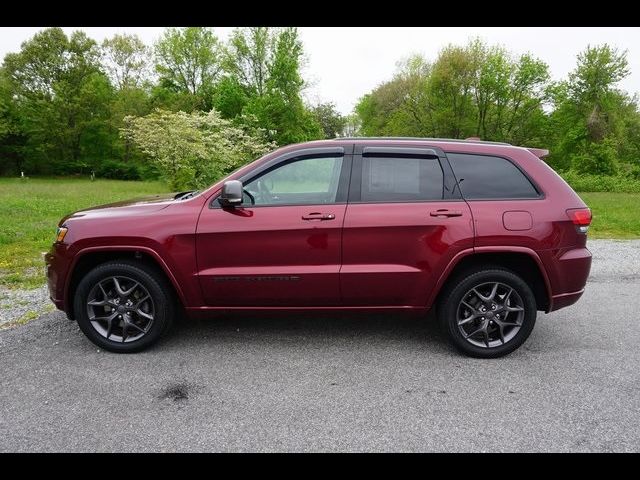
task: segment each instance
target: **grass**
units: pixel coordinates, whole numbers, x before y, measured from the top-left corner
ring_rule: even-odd
[[[618,238],[623,239],[640,238],[640,193],[582,192],[578,194],[591,209],[593,214],[593,220],[589,232],[589,238]]]
[[[42,315],[51,311],[55,310],[54,306],[51,304],[41,311],[37,311],[33,310],[28,311],[19,318],[10,322],[6,322],[0,325],[0,330],[7,329],[16,326],[25,324],[40,317]]]
[[[27,180],[0,178],[0,284],[12,288],[37,288],[45,282],[42,253],[48,250],[54,238],[56,225],[63,216],[78,209],[129,198],[169,191],[167,186],[159,182],[139,182],[131,181],[72,179],[31,178]],[[594,217],[589,234],[591,238],[640,238],[640,193],[618,193],[600,192],[579,194],[592,209]]]
[[[54,239],[57,223],[63,216],[79,209],[120,200],[168,191],[168,186],[159,182],[147,182],[104,180],[73,179],[31,178],[24,180],[16,178],[0,178],[0,284],[12,288],[37,288],[45,282],[42,253],[47,251]]]

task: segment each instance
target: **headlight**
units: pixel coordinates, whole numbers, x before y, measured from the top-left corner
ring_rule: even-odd
[[[67,227],[59,227],[57,228],[56,237],[56,243],[62,243],[67,233],[68,229]]]

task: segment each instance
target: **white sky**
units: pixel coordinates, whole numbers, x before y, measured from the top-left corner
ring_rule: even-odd
[[[576,54],[589,45],[607,43],[627,51],[631,74],[620,86],[631,93],[640,92],[640,28],[634,27],[401,27],[300,27],[300,31],[308,61],[304,71],[305,78],[312,84],[305,94],[309,101],[333,101],[343,114],[350,113],[357,99],[393,75],[397,61],[414,53],[421,53],[431,60],[435,59],[438,51],[448,43],[465,44],[469,38],[478,36],[491,44],[500,44],[516,54],[529,52],[546,62],[554,79],[564,78],[574,67]],[[99,42],[115,33],[137,33],[146,44],[151,44],[161,35],[162,27],[63,27],[67,33],[79,28]],[[43,27],[1,27],[0,32],[0,60],[6,53],[18,51],[22,43]],[[214,27],[214,32],[223,40],[232,32],[232,27]]]

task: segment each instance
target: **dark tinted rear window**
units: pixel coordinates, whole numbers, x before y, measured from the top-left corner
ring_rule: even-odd
[[[378,202],[438,200],[443,198],[443,172],[437,159],[398,157],[391,158],[387,157],[363,157],[361,193],[361,202]]]
[[[447,153],[450,163],[459,182],[462,194],[467,199],[494,199],[537,198],[539,195],[535,188],[523,173],[512,163],[504,158],[482,155]]]

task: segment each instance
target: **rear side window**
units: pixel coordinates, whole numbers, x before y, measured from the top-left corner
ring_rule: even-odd
[[[458,180],[462,194],[465,199],[505,199],[538,198],[540,194],[524,174],[512,163],[506,159],[494,156],[452,153],[447,153],[451,166]]]
[[[361,202],[412,201],[437,200],[443,198],[443,172],[437,159],[398,157],[362,157]]]

